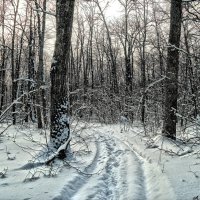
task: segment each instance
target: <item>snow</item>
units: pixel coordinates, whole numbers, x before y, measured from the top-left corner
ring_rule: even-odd
[[[51,62],[52,64],[56,64],[57,62],[56,58],[54,57],[53,57]]]
[[[28,127],[22,126],[10,126],[0,137],[0,192],[2,200],[7,200],[36,199],[41,200],[46,199],[84,200],[88,199],[101,200],[103,199],[116,200],[188,200],[200,196],[200,148],[199,143],[190,141],[185,145],[180,138],[175,142],[160,135],[149,137],[144,136],[143,128],[139,123],[127,124],[128,128],[122,128],[120,124],[108,125],[93,123],[86,123],[80,122],[72,125],[71,153],[65,161],[56,160],[48,166],[43,164],[47,158],[45,152],[47,151],[46,144],[49,140],[45,136],[44,132],[37,129],[32,125]],[[0,127],[0,133],[8,126],[5,124]],[[190,127],[189,131],[195,130]],[[57,152],[52,153],[54,156]]]
[[[22,78],[15,79],[14,82],[20,81],[24,81],[31,82],[35,84],[36,82],[32,79],[25,78],[21,77]]]

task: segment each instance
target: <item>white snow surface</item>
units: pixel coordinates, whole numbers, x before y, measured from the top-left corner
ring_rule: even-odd
[[[72,125],[72,130],[71,153],[65,162],[56,160],[49,167],[42,164],[46,158],[46,143],[48,143],[49,132],[38,130],[33,126],[26,127],[22,126],[10,126],[0,137],[0,200],[70,200],[176,200],[191,200],[200,198],[200,145],[189,144],[185,145],[179,140],[175,142],[158,135],[151,138],[144,136],[143,127],[137,123],[125,128],[120,125],[88,124],[82,122],[77,124]],[[0,127],[0,132],[5,129],[6,123]],[[2,178],[3,171],[7,171],[3,177]]]

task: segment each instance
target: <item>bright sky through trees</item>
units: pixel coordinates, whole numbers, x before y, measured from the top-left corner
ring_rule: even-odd
[[[109,16],[107,17],[113,18],[118,17],[120,14],[120,5],[118,1],[117,0],[113,0],[109,2],[108,7],[106,11],[106,14]]]

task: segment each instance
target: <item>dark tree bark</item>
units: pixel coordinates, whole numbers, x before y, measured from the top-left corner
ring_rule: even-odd
[[[5,0],[3,0],[2,7],[2,11],[0,12],[2,12],[1,16],[2,20],[2,41],[3,49],[1,54],[1,58],[0,73],[1,90],[0,91],[1,92],[0,97],[0,115],[1,115],[4,103],[5,93],[6,84],[5,83],[5,77],[6,73],[5,75],[6,59],[6,55],[5,38],[5,34],[4,36],[5,30]]]
[[[16,67],[15,62],[15,43],[16,29],[17,17],[19,5],[19,0],[16,3],[16,7],[12,1],[12,5],[14,10],[14,16],[13,29],[12,34],[11,51],[11,66],[12,70],[11,74],[12,84],[12,101],[13,103],[16,99],[17,91],[17,82],[15,80],[16,76],[15,74],[16,72],[15,65]],[[17,124],[16,123],[16,104],[13,104],[12,109],[12,117],[13,125]]]
[[[67,80],[67,63],[69,62],[70,56],[71,37],[72,31],[73,17],[75,0],[57,0],[56,3],[56,40],[54,53],[52,61],[51,70],[51,121],[50,140],[54,148],[58,149],[59,147],[67,142],[70,137],[69,120],[69,115],[68,117],[69,109],[68,87]]]
[[[117,67],[116,60],[112,46],[112,42],[110,33],[108,25],[106,21],[105,16],[101,7],[98,1],[95,1],[96,4],[99,9],[103,21],[106,29],[107,38],[108,42],[109,54],[109,60],[111,61],[110,65],[111,63],[111,90],[116,94],[120,93],[119,92],[119,88],[117,78]]]
[[[146,104],[147,93],[146,88],[146,72],[147,68],[146,63],[146,52],[147,32],[147,26],[148,20],[147,22],[148,12],[148,3],[145,1],[147,0],[143,0],[143,16],[141,16],[142,20],[142,22],[140,21],[140,15],[137,16],[137,20],[138,26],[139,27],[141,28],[141,22],[143,25],[143,31],[140,31],[139,34],[139,40],[141,41],[139,44],[139,51],[141,67],[141,90],[142,95],[141,104],[141,122],[143,123],[145,122],[146,108],[145,106]]]
[[[39,4],[36,0],[35,3],[35,5],[37,10],[38,28],[39,46],[39,50],[38,54],[39,60],[37,75],[37,82],[38,94],[36,100],[38,105],[42,104],[42,110],[40,106],[37,107],[38,129],[43,127],[42,116],[42,112],[43,114],[44,124],[47,124],[46,102],[45,94],[45,90],[44,88],[40,88],[45,84],[44,81],[44,45],[46,22],[46,9],[47,1],[45,0],[43,0],[43,4],[42,8],[44,11],[42,15],[42,20],[41,20],[39,8]]]
[[[31,7],[30,10],[30,17],[29,32],[28,49],[28,79],[31,81],[28,81],[27,89],[27,93],[28,93],[32,90],[36,87],[34,86],[35,72],[35,44],[34,33],[33,28],[34,30],[33,17],[33,11]],[[29,94],[28,94],[27,99],[25,110],[27,114],[25,120],[25,122],[28,122],[30,116],[31,121],[34,122],[35,122],[35,120],[33,116],[34,111],[33,110],[33,99],[34,99],[33,95]]]
[[[169,42],[166,73],[165,89],[165,111],[164,116],[163,131],[163,135],[173,139],[176,139],[176,125],[177,121],[176,114],[177,110],[178,88],[178,82],[179,60],[179,50],[181,31],[182,8],[182,0],[171,0],[171,18],[170,25]]]
[[[125,22],[124,24],[125,28],[124,39],[123,44],[122,44],[124,48],[125,64],[125,72],[126,94],[130,96],[132,92],[132,72],[131,59],[132,47],[133,49],[131,42],[132,44],[132,37],[131,39],[128,32],[129,30],[129,15],[131,10],[132,2],[133,1],[126,0],[124,3],[119,0],[119,1],[124,8],[125,15],[124,18]]]
[[[187,53],[186,64],[188,69],[187,70],[189,74],[189,77],[187,77],[189,80],[192,96],[191,98],[192,98],[193,105],[194,109],[193,113],[193,117],[196,119],[198,115],[198,111],[197,92],[198,94],[197,84],[195,84],[194,77],[194,73],[192,64],[192,60],[190,56],[191,55],[190,48],[188,41],[188,33],[187,33],[188,31],[185,25],[183,24],[184,35],[184,39],[186,51]]]

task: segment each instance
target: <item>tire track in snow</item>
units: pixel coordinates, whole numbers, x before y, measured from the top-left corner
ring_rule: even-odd
[[[78,173],[73,179],[74,180],[69,181],[62,189],[62,190],[59,195],[53,198],[53,200],[71,200],[76,193],[87,183],[91,176],[89,175],[94,173],[98,172],[96,171],[97,165],[99,162],[98,160],[100,156],[100,151],[101,149],[100,144],[97,140],[95,143],[96,148],[96,152],[94,157],[91,163],[87,166],[85,168],[83,171],[83,173],[79,172]]]
[[[99,176],[95,181],[94,180],[95,184],[92,188],[88,183],[88,191],[95,191],[92,193],[87,195],[84,199],[105,200],[109,199],[110,200],[120,199],[127,200],[133,199],[138,200],[146,200],[146,196],[144,179],[144,175],[141,166],[141,164],[136,155],[127,148],[127,146],[116,140],[112,138],[109,138],[104,136],[104,140],[108,154],[109,158],[106,163],[105,168]],[[78,195],[76,199],[78,200]]]
[[[116,150],[115,152],[114,149],[114,148],[116,145],[114,141],[106,138],[104,138],[104,141],[106,145],[106,150],[108,154],[108,158],[109,158],[105,164],[105,167],[97,181],[96,190],[93,194],[91,194],[86,198],[89,199],[113,199],[114,196],[119,196],[119,191],[117,190],[112,190],[112,188],[117,188],[118,181],[117,179],[117,175],[118,171],[115,170],[120,166],[117,160]]]
[[[84,173],[92,173],[97,172],[100,165],[102,168],[101,174],[95,174],[89,177],[82,174],[77,174],[75,178],[67,183],[63,188],[59,196],[56,197],[52,200],[108,200],[148,200],[161,199],[163,200],[168,199],[167,194],[161,195],[162,191],[159,191],[159,182],[155,179],[160,179],[159,174],[155,177],[150,173],[155,171],[151,166],[150,171],[144,164],[144,160],[132,149],[130,144],[118,138],[112,136],[112,137],[107,136],[99,132],[99,137],[96,142],[96,153],[91,163],[85,168]],[[168,192],[170,188],[168,186],[164,189]],[[162,180],[160,181],[161,185],[162,185]]]
[[[133,145],[127,141],[124,141],[116,137],[114,138],[117,140],[118,140],[126,146],[134,153],[141,164],[140,171],[142,171],[142,175],[144,180],[145,186],[146,199],[149,200],[156,200],[154,199],[163,200],[167,200],[171,199],[176,200],[176,197],[172,187],[170,184],[168,179],[163,173],[158,165],[159,164],[151,164],[141,156],[139,154],[135,149]]]
[[[125,200],[125,199],[129,200],[131,199],[142,200],[146,200],[145,183],[144,178],[144,174],[142,169],[140,160],[137,157],[129,148],[114,137],[111,139],[117,143],[117,148],[120,148],[123,153],[120,157],[119,164],[120,162],[121,170],[120,168],[119,172],[121,175],[119,182],[119,185],[123,183],[124,183],[124,189],[127,188],[125,191],[122,189],[118,197],[116,195],[116,199],[121,199]],[[115,151],[118,152],[119,150]],[[120,185],[119,188],[121,188]]]
[[[70,200],[77,192],[77,190],[81,188],[86,182],[89,178],[89,176],[79,173],[74,178],[74,179],[69,182],[63,188],[60,195],[53,198],[53,200]],[[91,163],[85,168],[83,172],[86,173],[92,173],[95,169],[98,157],[99,157],[99,143],[96,142],[95,144],[96,148],[96,153]]]

